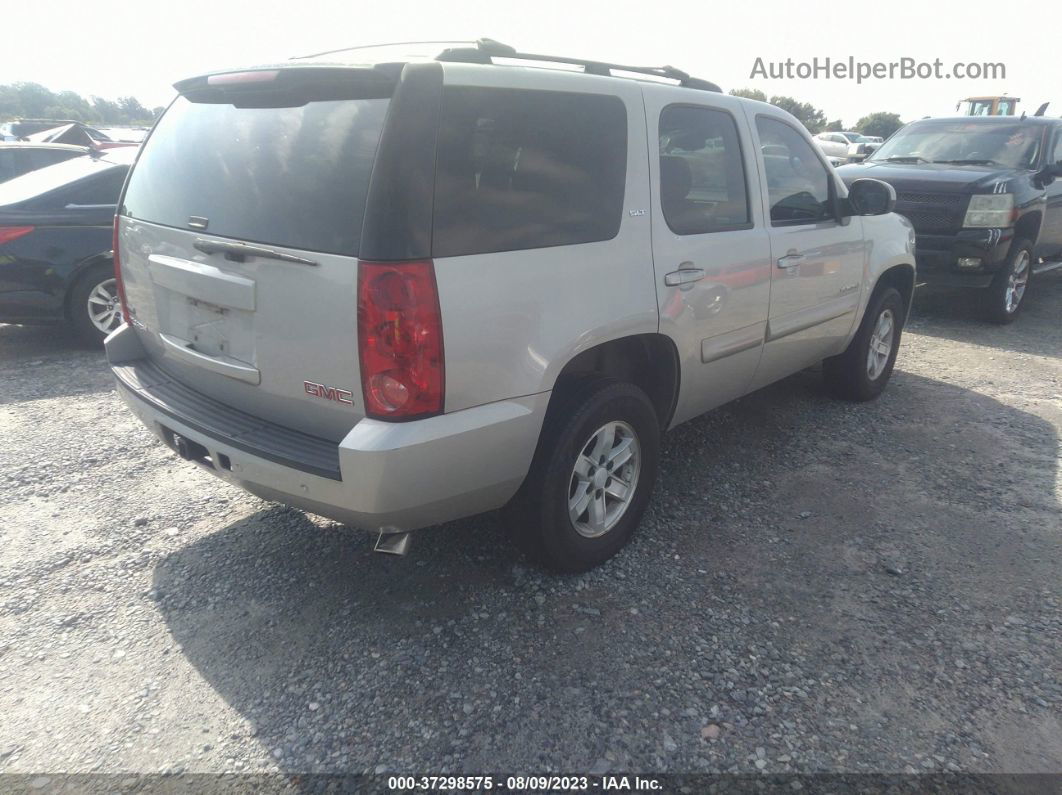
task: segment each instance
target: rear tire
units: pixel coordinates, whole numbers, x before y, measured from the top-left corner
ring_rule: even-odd
[[[109,264],[99,264],[91,267],[80,276],[69,294],[68,305],[69,317],[79,339],[85,343],[96,346],[100,345],[108,334],[120,325],[122,318],[113,266]]]
[[[632,384],[604,378],[594,378],[573,383],[549,410],[528,477],[503,514],[517,544],[532,560],[556,571],[583,572],[608,560],[628,542],[644,513],[657,476],[661,428],[654,407],[644,392]]]
[[[1025,301],[1032,275],[1033,259],[1033,246],[1030,241],[1023,239],[1015,239],[1012,244],[1004,267],[996,275],[991,284],[982,295],[982,313],[985,319],[991,322],[1003,325],[1011,323],[1017,318]]]
[[[826,385],[835,396],[847,400],[861,402],[872,400],[879,396],[885,388],[891,375],[899,347],[905,312],[903,299],[895,288],[888,287],[873,295],[858,331],[843,354],[823,360],[823,372]]]

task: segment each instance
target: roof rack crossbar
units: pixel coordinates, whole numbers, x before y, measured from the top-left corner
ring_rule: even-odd
[[[475,42],[475,47],[448,48],[435,58],[440,61],[491,64],[494,58],[504,58],[527,61],[548,62],[581,66],[586,74],[609,76],[615,71],[652,76],[675,80],[682,86],[721,93],[719,86],[709,81],[691,77],[688,73],[669,65],[657,67],[635,66],[567,57],[518,52],[513,47],[488,39],[480,39]]]

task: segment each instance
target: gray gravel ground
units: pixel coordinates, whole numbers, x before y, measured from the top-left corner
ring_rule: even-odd
[[[873,405],[849,405],[827,399],[814,372],[802,373],[670,433],[657,492],[635,543],[609,565],[583,576],[554,578],[527,566],[506,542],[497,515],[456,523],[419,535],[405,560],[372,555],[367,535],[253,498],[176,459],[122,408],[99,352],[86,351],[54,329],[0,328],[0,771],[385,771],[417,772],[676,771],[1062,771],[1062,539],[1059,436],[1062,418],[1062,272],[1042,277],[1021,321],[1009,328],[987,327],[948,300],[919,298],[889,391]]]

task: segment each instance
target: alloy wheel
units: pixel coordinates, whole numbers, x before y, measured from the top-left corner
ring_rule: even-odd
[[[880,313],[870,338],[867,359],[867,374],[870,380],[874,381],[884,372],[891,354],[895,332],[895,319],[891,309],[886,308]]]
[[[104,334],[108,334],[120,325],[122,319],[121,315],[120,300],[118,295],[116,279],[112,277],[97,284],[89,294],[87,301],[87,310],[90,321],[95,328]]]
[[[1005,309],[1008,314],[1014,314],[1020,306],[1028,284],[1031,259],[1028,251],[1022,250],[1016,259],[1009,275],[1004,298],[1005,302]]]
[[[596,538],[610,531],[621,519],[633,501],[641,468],[641,452],[637,437],[632,427],[623,421],[613,421],[606,424],[592,434],[580,451],[572,471],[568,493],[569,516],[575,530],[583,537]]]

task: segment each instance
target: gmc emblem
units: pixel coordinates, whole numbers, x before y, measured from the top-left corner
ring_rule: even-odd
[[[352,393],[351,391],[334,387],[330,387],[316,382],[304,381],[304,390],[306,394],[316,397],[341,403],[353,406]]]

